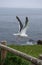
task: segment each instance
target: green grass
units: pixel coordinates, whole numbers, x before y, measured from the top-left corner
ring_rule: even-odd
[[[15,49],[25,53],[35,57],[38,57],[41,53],[42,55],[42,45],[31,45],[27,46],[29,45],[23,46],[17,46],[11,45],[10,47],[14,48]]]
[[[22,46],[10,45],[10,47],[20,51],[30,55],[36,57],[38,57],[41,53],[42,55],[42,45],[34,45],[30,46],[26,45],[27,46]],[[26,59],[25,61],[24,59],[17,56],[9,52],[8,51],[7,55],[4,65],[30,65],[30,61],[29,63]]]

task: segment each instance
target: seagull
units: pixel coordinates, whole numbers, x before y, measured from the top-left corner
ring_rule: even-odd
[[[12,35],[15,35],[23,37],[28,37],[28,35],[26,33],[28,26],[28,17],[26,17],[25,25],[24,27],[21,21],[17,15],[16,18],[18,20],[19,24],[19,33],[15,34]]]

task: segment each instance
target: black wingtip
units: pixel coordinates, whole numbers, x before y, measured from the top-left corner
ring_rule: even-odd
[[[18,16],[15,17],[18,19]]]
[[[21,21],[17,15],[16,18],[19,22]]]
[[[28,21],[28,17],[26,17],[26,21]]]

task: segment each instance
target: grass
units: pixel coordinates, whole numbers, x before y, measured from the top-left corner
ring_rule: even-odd
[[[31,45],[27,46],[29,45],[23,46],[17,46],[11,45],[10,47],[14,48],[15,49],[25,53],[35,57],[38,57],[41,53],[42,55],[42,45]]]
[[[20,51],[30,55],[36,57],[38,57],[41,53],[42,55],[42,45],[35,45],[27,46],[29,45],[23,46],[10,45],[10,47]],[[8,51],[7,55],[4,65],[30,65],[30,62],[27,61],[13,54],[9,52]]]

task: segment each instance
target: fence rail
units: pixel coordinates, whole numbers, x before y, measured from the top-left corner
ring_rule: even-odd
[[[32,62],[34,65],[42,65],[42,55],[39,56],[39,59],[38,58],[36,58],[14,49],[7,46],[6,46],[7,43],[6,42],[2,42],[0,43],[0,48],[1,48],[1,59],[4,57],[4,61],[6,57],[6,55],[5,55],[5,57],[4,57],[4,54],[7,54],[7,51],[8,51],[14,54],[27,60],[28,61]],[[1,65],[3,65],[2,63]],[[3,53],[5,53],[3,54]]]

